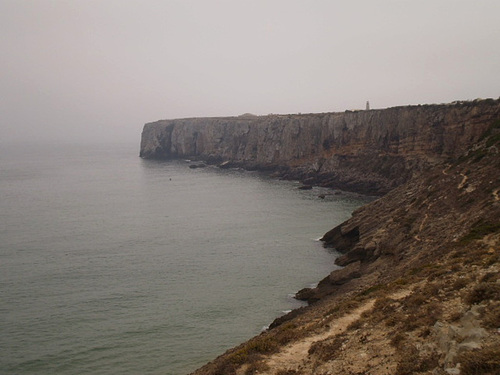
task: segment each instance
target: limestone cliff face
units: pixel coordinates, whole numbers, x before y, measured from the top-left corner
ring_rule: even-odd
[[[284,177],[302,179],[309,183],[375,194],[383,194],[405,182],[417,172],[429,166],[460,155],[478,140],[495,119],[500,117],[500,100],[488,99],[442,105],[430,105],[398,107],[381,110],[349,111],[341,113],[253,116],[164,120],[145,125],[142,135],[140,156],[144,158],[194,158],[216,163],[253,169],[263,169],[279,171]]]
[[[426,374],[500,374],[500,161],[500,119],[492,122],[477,142],[464,153],[417,174],[406,183],[355,211],[350,219],[325,234],[321,241],[343,254],[334,262],[343,268],[334,270],[315,287],[299,291],[296,297],[312,303],[276,319],[266,331],[220,356],[196,371],[192,375],[298,374],[325,375],[365,374],[380,375]],[[453,145],[445,138],[453,135],[451,131],[443,135],[442,150],[429,149],[422,155],[453,155],[462,145]],[[465,144],[468,140],[460,133],[455,137]],[[476,137],[475,133],[469,132],[467,136]]]

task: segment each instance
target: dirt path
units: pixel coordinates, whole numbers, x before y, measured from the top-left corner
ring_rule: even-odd
[[[495,201],[499,201],[500,200],[499,193],[500,189],[497,189],[493,191],[493,196]]]
[[[328,330],[323,333],[307,337],[300,341],[291,344],[284,347],[282,351],[271,356],[265,363],[272,369],[279,369],[283,368],[292,369],[297,369],[307,358],[309,349],[314,342],[323,340],[331,336],[339,335],[344,332],[349,325],[359,319],[362,313],[369,310],[373,307],[375,300],[371,300],[350,313],[332,322]],[[270,372],[269,374],[274,374],[274,372]]]
[[[457,188],[460,189],[462,189],[465,185],[467,182],[468,178],[469,177],[462,173],[459,174],[463,177],[463,178],[461,182],[460,183]]]
[[[270,370],[258,373],[263,374],[274,375],[279,369],[294,370],[303,370],[307,367],[308,357],[308,352],[312,344],[319,341],[342,334],[346,331],[348,326],[358,320],[364,312],[371,310],[376,300],[374,299],[368,301],[356,309],[347,314],[342,317],[335,320],[330,323],[327,330],[321,333],[307,337],[299,341],[295,342],[283,347],[281,351],[268,357],[265,362],[269,367]],[[390,297],[395,300],[403,298],[410,294],[410,290],[404,290],[393,294]]]

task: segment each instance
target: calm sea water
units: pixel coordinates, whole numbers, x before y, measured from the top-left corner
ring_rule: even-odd
[[[351,212],[368,199],[346,194],[317,198],[323,190],[300,191],[295,183],[271,179],[257,173],[213,168],[190,169],[185,161],[161,162],[139,159],[137,145],[0,145],[0,374],[187,374],[233,346],[257,334],[276,317],[301,304],[290,297],[298,290],[320,280],[333,268],[334,254],[324,249],[315,239],[350,216]]]

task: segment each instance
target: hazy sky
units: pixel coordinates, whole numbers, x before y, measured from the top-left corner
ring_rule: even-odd
[[[1,140],[101,140],[139,141],[143,123],[160,119],[200,116],[229,116],[249,112],[254,114],[327,112],[363,108],[368,99],[374,108],[500,96],[500,0],[494,0],[208,0],[0,0],[0,122]]]

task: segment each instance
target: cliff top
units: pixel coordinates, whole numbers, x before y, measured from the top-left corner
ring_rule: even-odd
[[[400,110],[410,108],[416,108],[420,107],[427,108],[434,108],[453,107],[489,104],[493,104],[500,102],[500,98],[496,99],[492,98],[479,98],[472,100],[459,100],[448,103],[413,104],[403,105],[385,108],[355,109],[347,109],[344,111],[336,112],[334,111],[330,112],[281,114],[275,113],[271,113],[264,115],[257,115],[250,113],[245,113],[240,115],[230,116],[216,116],[194,117],[186,117],[158,120],[149,123],[152,124],[161,121],[191,120],[204,119],[219,120],[238,119],[254,120],[271,117],[283,117],[298,116],[296,117],[304,116],[308,117],[315,116],[321,116],[347,113],[368,112],[373,112],[391,110]]]

